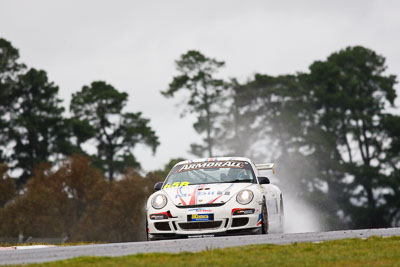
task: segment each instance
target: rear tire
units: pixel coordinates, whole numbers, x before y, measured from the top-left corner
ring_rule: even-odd
[[[262,234],[268,234],[269,228],[268,217],[268,213],[266,203],[264,198],[264,200],[262,206],[262,212],[261,210],[262,216],[262,222],[261,226]]]
[[[280,233],[284,233],[284,224],[285,226],[284,219],[284,213],[283,198],[281,194],[280,199],[280,220],[279,231]]]

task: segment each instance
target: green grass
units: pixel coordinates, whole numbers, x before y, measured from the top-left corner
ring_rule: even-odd
[[[288,245],[255,245],[222,249],[209,250],[196,253],[181,253],[177,254],[161,253],[142,254],[120,257],[82,257],[69,260],[27,266],[164,266],[265,266],[400,266],[400,237],[381,238],[379,237],[372,237],[364,240],[360,239],[351,239],[332,241],[320,243],[300,243]]]

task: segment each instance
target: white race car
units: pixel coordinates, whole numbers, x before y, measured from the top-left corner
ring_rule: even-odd
[[[274,170],[274,164],[253,164],[249,159],[240,157],[225,157],[221,158],[212,158],[182,161],[176,164],[170,172],[164,182],[155,183],[155,191],[148,199],[146,209],[147,213],[146,217],[147,239],[152,240],[187,237],[199,237],[223,235],[252,234],[266,234],[270,232],[282,232],[284,223],[283,200],[281,191],[276,185],[272,185],[267,177],[259,177],[259,170]]]

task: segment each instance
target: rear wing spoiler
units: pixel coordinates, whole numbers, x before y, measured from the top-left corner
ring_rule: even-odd
[[[257,170],[272,170],[273,174],[275,174],[275,164],[273,163],[264,163],[260,164],[255,164]]]

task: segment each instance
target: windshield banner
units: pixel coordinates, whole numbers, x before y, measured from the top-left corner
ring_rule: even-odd
[[[200,169],[207,168],[242,168],[244,167],[244,163],[243,162],[227,161],[223,161],[221,162],[209,162],[201,163],[187,164],[182,166],[177,172]]]

